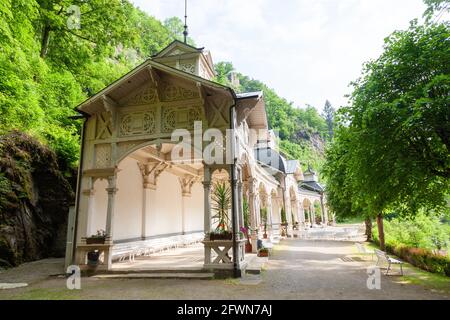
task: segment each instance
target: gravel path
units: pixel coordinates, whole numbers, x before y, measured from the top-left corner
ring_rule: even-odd
[[[62,260],[54,259],[31,263],[0,273],[0,282],[28,282],[30,286],[23,288],[0,290],[0,299],[245,299],[317,299],[321,300],[336,299],[450,299],[450,296],[428,290],[420,286],[400,283],[402,277],[382,275],[381,290],[368,290],[366,284],[368,276],[366,270],[372,263],[365,261],[356,261],[355,248],[354,244],[349,242],[323,241],[310,241],[295,239],[288,239],[277,245],[271,258],[261,276],[252,276],[242,280],[237,279],[227,280],[176,280],[148,279],[123,279],[111,280],[87,278],[82,278],[82,290],[71,291],[66,289],[64,278],[55,276],[55,270],[62,270]]]

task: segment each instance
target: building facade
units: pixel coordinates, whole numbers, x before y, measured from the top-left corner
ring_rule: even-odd
[[[84,118],[78,188],[72,235],[73,250],[68,250],[68,260],[81,265],[86,265],[88,251],[102,251],[102,268],[111,270],[118,247],[126,248],[125,243],[148,245],[162,239],[182,239],[191,235],[201,235],[204,246],[204,270],[233,272],[236,276],[246,267],[245,250],[246,239],[242,233],[246,220],[250,228],[249,234],[253,252],[257,251],[257,240],[268,234],[268,239],[282,235],[293,236],[307,226],[329,223],[322,191],[307,186],[317,183],[315,175],[310,171],[303,173],[298,161],[287,160],[278,152],[276,136],[269,128],[262,92],[238,94],[234,90],[213,81],[215,74],[211,54],[202,48],[196,48],[175,40],[168,47],[77,107]],[[209,236],[218,228],[215,188],[222,182],[226,184],[231,196],[230,204],[227,208],[227,228],[233,235],[231,239],[213,242]],[[106,238],[102,244],[88,244],[86,239],[96,234],[100,230],[104,230]]]

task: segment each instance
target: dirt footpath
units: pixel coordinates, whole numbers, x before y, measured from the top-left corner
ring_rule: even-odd
[[[317,299],[321,300],[334,299],[450,299],[446,294],[432,291],[420,286],[401,283],[402,278],[397,276],[381,276],[381,290],[368,290],[367,285],[367,267],[375,263],[360,260],[355,254],[355,247],[353,243],[332,241],[313,241],[290,239],[281,242],[275,249],[262,275],[242,280],[237,279],[223,280],[131,279],[104,279],[82,278],[81,290],[66,290],[66,279],[57,275],[62,272],[63,259],[49,259],[26,264],[16,268],[0,272],[0,282],[26,282],[30,286],[23,288],[0,290],[0,299],[245,299]]]

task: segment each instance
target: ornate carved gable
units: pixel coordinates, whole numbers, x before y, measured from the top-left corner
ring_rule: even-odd
[[[158,94],[157,89],[148,84],[145,84],[145,85],[138,89],[133,92],[129,95],[124,103],[124,105],[129,106],[134,106],[154,104],[158,102]]]
[[[179,101],[193,99],[199,99],[200,95],[198,91],[196,91],[164,81],[161,85],[161,90],[160,94],[162,102],[166,102]]]

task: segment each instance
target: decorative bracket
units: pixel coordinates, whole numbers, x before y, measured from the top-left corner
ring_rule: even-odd
[[[154,162],[144,163],[138,162],[138,166],[141,172],[143,179],[143,186],[145,189],[149,189],[156,190],[157,184],[157,180],[158,178],[161,174],[169,165],[163,162]]]
[[[181,186],[182,194],[183,197],[190,197],[191,195],[192,187],[195,182],[197,182],[197,178],[196,177],[188,176],[183,176],[185,177],[180,177],[179,180]]]

